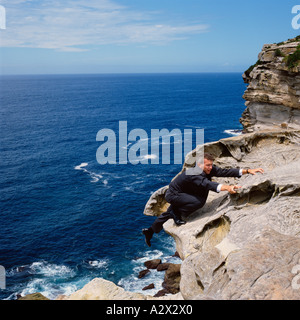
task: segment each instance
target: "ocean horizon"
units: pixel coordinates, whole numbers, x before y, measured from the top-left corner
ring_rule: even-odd
[[[143,262],[159,257],[164,262],[180,263],[180,259],[173,256],[176,250],[174,239],[164,232],[154,236],[152,247],[148,248],[141,233],[142,228],[150,226],[155,218],[143,215],[144,207],[153,192],[169,183],[181,169],[182,163],[175,164],[172,155],[170,164],[152,164],[150,159],[156,159],[150,154],[145,159],[147,164],[100,164],[97,158],[97,151],[103,142],[97,140],[97,133],[104,128],[118,134],[120,122],[127,122],[128,132],[141,128],[150,138],[152,129],[183,130],[204,130],[204,143],[240,134],[242,127],[238,120],[245,108],[242,96],[246,88],[241,73],[116,73],[112,74],[10,75],[0,76],[1,170],[0,180],[1,200],[0,208],[2,231],[0,235],[0,264],[6,269],[6,289],[0,290],[0,299],[12,300],[30,293],[39,292],[52,300],[61,294],[68,295],[81,288],[94,278],[99,277],[112,281],[129,291],[154,294],[160,290],[164,273],[153,271],[143,279],[138,279],[138,273],[145,268]],[[143,287],[153,282],[156,288],[142,292]],[[162,141],[158,141],[159,151],[163,149]],[[132,144],[127,144],[127,152],[132,148]],[[171,142],[171,153],[175,146]]]

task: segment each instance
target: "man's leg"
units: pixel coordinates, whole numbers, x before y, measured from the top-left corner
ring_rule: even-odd
[[[192,195],[182,193],[176,197],[176,200],[172,202],[167,211],[161,214],[154,222],[151,227],[147,229],[143,229],[142,231],[145,236],[146,243],[150,248],[151,244],[151,240],[154,233],[159,233],[162,229],[165,222],[170,219],[173,218],[176,225],[180,225],[185,224],[185,221],[181,220],[181,214],[187,215],[202,207],[204,205],[203,200],[193,195]]]
[[[182,219],[181,214],[178,210],[174,208],[170,213],[176,225],[179,226],[186,224],[187,223],[183,220]]]
[[[168,220],[173,217],[171,206],[169,206],[168,210],[160,215],[153,223],[150,228],[144,229],[142,231],[145,236],[145,240],[147,245],[150,247],[151,245],[151,240],[154,233],[159,233],[163,228],[163,224]]]
[[[168,189],[165,195],[165,200],[171,204],[168,209],[176,225],[179,226],[185,224],[185,221],[182,220],[180,212],[178,212],[176,203],[179,196],[178,194],[174,194],[170,192],[170,189]]]
[[[205,200],[196,196],[184,193],[180,193],[174,200],[172,203],[173,211],[176,217],[180,220],[182,219],[182,216],[187,216],[197,210],[201,208],[205,204]]]
[[[149,228],[142,229],[142,233],[143,233],[145,237],[145,241],[148,246],[151,247],[151,240],[154,233],[153,229],[151,227]]]
[[[169,207],[167,211],[161,214],[153,223],[151,227],[152,229],[155,233],[159,233],[163,228],[163,224],[172,217],[172,215],[170,207]]]

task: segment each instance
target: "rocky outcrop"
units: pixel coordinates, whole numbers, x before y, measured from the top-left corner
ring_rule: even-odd
[[[87,284],[81,289],[77,291],[69,296],[61,296],[57,297],[57,300],[154,300],[158,299],[169,300],[182,300],[182,297],[180,293],[173,295],[166,296],[159,298],[155,298],[151,296],[138,293],[130,292],[126,291],[122,288],[116,285],[112,282],[101,278],[95,278]]]
[[[118,286],[111,282],[101,278],[95,278],[81,289],[77,291],[69,296],[60,296],[57,300],[144,300],[147,298],[143,295],[138,293],[133,293],[125,291],[124,289]]]
[[[181,268],[181,264],[170,264],[165,273],[164,281],[162,285],[164,289],[165,289],[167,293],[175,294],[179,292],[180,288],[181,274],[180,270]]]
[[[45,296],[40,293],[32,293],[34,294],[29,294],[22,297],[18,298],[18,300],[49,300],[49,299],[45,297]]]
[[[299,129],[300,125],[300,68],[299,64],[300,60],[300,36],[278,44],[265,44],[259,55],[256,64],[250,67],[243,75],[244,81],[249,84],[243,97],[246,101],[246,108],[240,120],[244,128],[244,132],[251,132],[256,130],[260,130],[272,127],[279,127]]]
[[[292,272],[300,268],[300,131],[280,129],[276,131],[264,131],[245,134],[205,145],[205,150],[216,155],[216,164],[223,167],[263,167],[266,173],[253,176],[246,175],[239,179],[231,178],[218,178],[218,182],[239,184],[243,187],[237,195],[211,193],[205,206],[186,218],[188,224],[178,227],[170,220],[164,225],[165,231],[175,238],[178,253],[182,259],[181,272],[180,291],[184,299],[300,299],[300,285],[295,284],[297,275]],[[156,201],[165,207],[162,198],[162,189],[153,194],[144,211],[149,215],[153,207],[153,215],[157,214]]]

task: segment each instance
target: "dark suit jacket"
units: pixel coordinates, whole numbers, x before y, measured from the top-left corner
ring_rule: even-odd
[[[203,206],[207,199],[209,191],[217,192],[217,188],[219,183],[211,181],[211,177],[240,177],[240,168],[228,169],[223,169],[213,165],[213,167],[210,174],[208,175],[198,167],[188,169],[176,177],[169,185],[169,189],[166,195],[166,200],[172,204],[172,198],[176,196],[177,200],[179,195],[184,194],[194,195],[197,199]]]

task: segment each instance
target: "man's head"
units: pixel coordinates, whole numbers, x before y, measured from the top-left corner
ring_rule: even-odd
[[[206,174],[210,174],[210,173],[212,169],[214,158],[211,154],[207,153],[204,153],[204,157],[198,161],[198,165]]]

